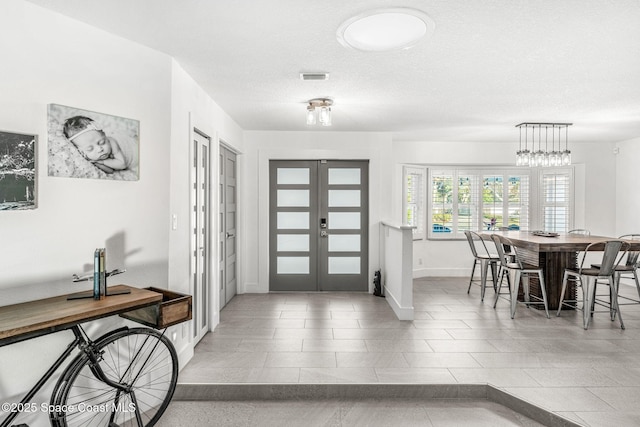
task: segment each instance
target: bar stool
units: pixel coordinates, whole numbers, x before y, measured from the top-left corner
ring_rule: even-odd
[[[595,295],[596,281],[603,279],[608,281],[611,291],[610,314],[613,321],[617,311],[620,324],[622,329],[625,329],[621,314],[619,310],[617,292],[614,275],[616,267],[627,251],[629,244],[623,240],[615,239],[606,241],[589,244],[583,253],[581,262],[579,268],[569,268],[565,269],[557,314],[559,317],[563,305],[569,306],[576,309],[583,311],[583,325],[585,330],[587,330],[592,316],[595,311]],[[577,306],[577,300],[564,300],[566,289],[569,277],[575,278],[577,285],[582,291],[582,308]],[[602,256],[602,260],[599,268],[585,268],[584,263],[590,252],[599,251],[604,243],[604,250]]]
[[[511,318],[514,319],[517,303],[518,291],[522,283],[525,302],[528,308],[532,304],[540,304],[544,305],[546,317],[549,318],[548,304],[547,300],[543,269],[539,267],[523,263],[519,258],[517,249],[508,238],[493,234],[491,237],[496,247],[500,260],[503,273],[501,274],[494,304],[494,309],[500,296],[500,290],[502,286],[502,277],[505,271],[510,275],[514,273],[514,278],[513,282],[508,275],[509,297],[511,308]],[[533,274],[537,274],[540,284],[542,298],[530,294],[530,290],[528,277]],[[504,250],[504,244],[513,248],[513,262],[509,257]],[[532,303],[531,298],[538,300]]]
[[[569,234],[573,234],[590,236],[590,231],[586,229],[573,229],[566,232]]]
[[[469,284],[467,292],[469,294],[473,281],[476,265],[480,263],[481,271],[481,279],[480,283],[481,291],[481,301],[483,301],[485,293],[488,270],[489,266],[491,266],[492,278],[494,290],[497,288],[497,265],[499,261],[498,256],[490,253],[484,241],[479,234],[472,231],[464,231],[465,235],[466,236],[474,258]],[[481,253],[479,253],[475,241],[480,242]]]
[[[637,273],[637,269],[640,268],[640,251],[627,251],[627,256],[624,264],[620,263],[615,267],[614,278],[616,286],[616,292],[618,295],[618,305],[623,305],[640,304],[640,284]],[[636,290],[638,294],[638,299],[620,295],[619,291],[620,287],[620,281],[623,277],[627,278],[631,278],[635,281]],[[640,234],[628,234],[618,237],[622,240],[640,240]],[[594,299],[594,304],[602,305],[607,303],[598,298],[597,290]],[[612,293],[610,289],[609,296],[609,300],[608,305],[611,306],[611,301]],[[592,264],[592,268],[601,268],[601,264]],[[615,320],[615,310],[612,313],[612,320]],[[630,302],[620,302],[620,299],[622,299]],[[597,286],[598,283],[596,279],[594,286]]]

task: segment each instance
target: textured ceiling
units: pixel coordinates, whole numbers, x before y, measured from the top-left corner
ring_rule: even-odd
[[[28,0],[34,3],[171,55],[244,130],[389,131],[396,140],[485,141],[512,141],[518,138],[515,125],[524,121],[573,122],[569,141],[619,141],[640,136],[640,0],[406,0],[401,3],[387,0],[326,0],[317,2],[294,0]],[[432,37],[407,50],[388,53],[366,53],[346,49],[336,41],[335,32],[343,21],[368,9],[398,6],[416,8],[428,14],[436,24]],[[304,121],[306,100],[319,97],[334,98],[332,128],[308,127]],[[329,71],[330,80],[318,82],[301,81],[298,74],[303,71]]]

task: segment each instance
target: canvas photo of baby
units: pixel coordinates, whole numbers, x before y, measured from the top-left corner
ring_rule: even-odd
[[[139,121],[55,104],[48,104],[48,152],[48,171],[50,176],[124,180],[139,180]]]

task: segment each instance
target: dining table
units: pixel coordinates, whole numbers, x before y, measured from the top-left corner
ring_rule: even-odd
[[[544,278],[549,310],[557,310],[560,304],[560,297],[564,272],[566,268],[577,268],[578,253],[585,250],[590,244],[618,238],[605,236],[562,233],[550,233],[515,230],[488,230],[481,233],[482,238],[490,240],[492,234],[508,238],[516,249],[519,259],[524,263],[543,268]],[[543,296],[537,278],[530,277],[529,284],[533,295]],[[565,299],[575,299],[576,292],[574,282],[569,282],[566,292]],[[630,251],[640,251],[640,240],[628,240]]]

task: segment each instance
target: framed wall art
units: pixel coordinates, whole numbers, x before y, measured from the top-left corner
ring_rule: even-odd
[[[9,210],[23,210],[36,208],[36,193],[37,189],[36,182],[37,175],[36,170],[36,156],[37,136],[33,135],[0,131],[0,211]]]
[[[55,104],[48,104],[48,176],[121,180],[134,181],[139,179],[139,121],[131,119]]]

